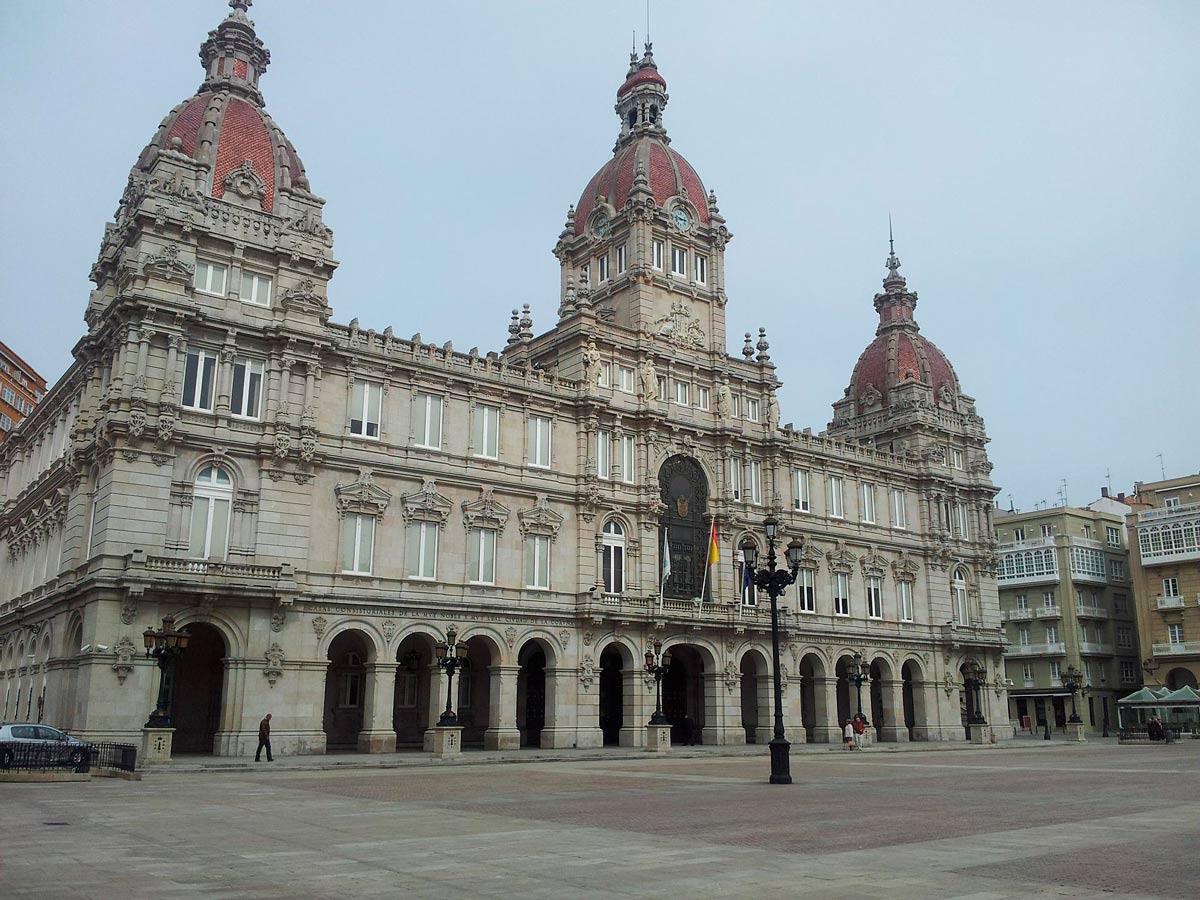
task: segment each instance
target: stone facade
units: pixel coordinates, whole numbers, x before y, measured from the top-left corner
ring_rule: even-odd
[[[892,253],[884,292],[875,297],[883,349],[869,386],[856,374],[826,434],[779,424],[779,379],[765,332],[747,336],[739,358],[727,355],[724,253],[731,236],[714,197],[665,136],[666,87],[650,51],[633,59],[616,103],[622,126],[614,154],[569,212],[554,252],[563,272],[555,325],[537,335],[530,308],[513,312],[503,350],[465,352],[386,325],[335,324],[326,294],[334,271],[333,238],[295,150],[263,110],[257,81],[270,60],[241,1],[201,48],[206,77],[199,93],[170,112],[137,163],[102,245],[75,363],[0,454],[0,669],[6,719],[33,717],[43,696],[46,719],[90,738],[133,738],[153,704],[158,678],[138,636],[168,613],[193,635],[175,683],[175,751],[252,752],[260,717],[272,711],[277,753],[432,746],[431,730],[447,694],[432,645],[454,624],[470,655],[456,698],[467,747],[642,745],[655,694],[641,657],[656,638],[675,653],[662,693],[677,736],[720,745],[769,738],[770,604],[743,589],[737,547],[773,512],[806,545],[800,583],[784,596],[782,673],[790,738],[828,742],[859,699],[848,668],[856,651],[869,669],[861,697],[881,740],[964,740],[967,664],[983,666],[982,712],[1005,736],[1005,679],[984,426],[941,354],[916,335],[915,304]],[[715,531],[720,561],[706,567],[710,531]]]
[[[1129,506],[1104,497],[1085,508],[1058,507],[1026,512],[1001,512],[994,517],[998,543],[1000,603],[1009,644],[1006,653],[1008,674],[1013,680],[1009,695],[1012,724],[1040,732],[1048,720],[1051,728],[1065,730],[1072,711],[1072,699],[1060,676],[1072,666],[1084,676],[1084,691],[1076,694],[1075,706],[1086,730],[1097,732],[1118,726],[1116,700],[1140,687],[1137,624],[1124,522]]]

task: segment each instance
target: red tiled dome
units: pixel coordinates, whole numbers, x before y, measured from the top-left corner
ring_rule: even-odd
[[[849,395],[855,398],[860,412],[865,409],[864,397],[873,389],[881,395],[881,406],[888,406],[890,391],[898,385],[915,381],[932,387],[936,394],[945,384],[957,394],[959,385],[955,372],[943,353],[931,342],[911,328],[888,328],[876,337],[861,355],[853,371],[850,382]]]
[[[672,197],[684,195],[697,209],[701,222],[708,224],[709,218],[705,188],[697,173],[681,154],[670,148],[663,140],[651,135],[645,135],[618,149],[613,158],[594,175],[583,192],[576,207],[575,235],[583,234],[589,216],[596,204],[597,197],[601,196],[618,211],[622,209],[630,193],[639,161],[644,167],[654,199],[660,206]],[[642,73],[656,71],[651,69],[641,69],[633,78]]]
[[[638,69],[628,77],[617,93],[618,98],[622,97],[639,84],[646,83],[654,83],[659,85],[665,90],[667,86],[665,80],[659,73],[655,67],[647,67]]]

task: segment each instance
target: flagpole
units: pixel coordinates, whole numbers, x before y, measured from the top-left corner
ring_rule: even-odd
[[[664,539],[662,547],[660,565],[661,578],[660,583],[660,596],[659,609],[661,615],[664,609],[665,584],[671,573],[669,542],[669,529],[664,525]]]

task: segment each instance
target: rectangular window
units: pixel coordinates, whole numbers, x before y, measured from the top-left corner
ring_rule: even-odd
[[[610,479],[612,471],[611,453],[612,441],[612,433],[607,430],[599,430],[597,434],[596,455],[597,477],[604,480]]]
[[[707,284],[707,259],[704,255],[694,254],[694,271],[695,281],[700,284]]]
[[[1164,499],[1164,508],[1169,510],[1181,508],[1181,498],[1177,496],[1174,497],[1169,497]]]
[[[16,398],[15,392],[12,388],[4,387],[0,393],[4,401],[13,405]]]
[[[195,290],[205,293],[224,296],[227,270],[224,265],[197,259],[193,281]]]
[[[551,418],[536,415],[529,418],[528,427],[528,440],[529,466],[541,468],[549,468],[551,464]]]
[[[616,253],[617,255],[617,274],[623,274],[626,270],[627,266],[626,257],[626,247],[622,245],[617,247]]]
[[[1057,627],[1053,625],[1047,625],[1045,629],[1046,639],[1046,643],[1057,643],[1059,637]]]
[[[834,615],[845,616],[850,615],[850,576],[846,573],[834,573],[832,581],[834,606]]]
[[[213,411],[215,378],[217,359],[216,355],[210,352],[193,350],[188,352],[185,363],[183,403],[184,407],[208,411]]]
[[[964,467],[964,454],[962,450],[957,448],[950,448],[950,462],[952,468],[962,470]]]
[[[436,523],[428,522],[412,522],[407,529],[407,570],[410,578],[419,579],[434,579],[436,575],[439,530]]]
[[[793,504],[795,510],[806,512],[811,512],[811,505],[809,471],[801,469],[794,469],[792,474]]]
[[[696,392],[696,407],[701,410],[708,410],[710,407],[710,390],[708,387],[698,386]]]
[[[737,550],[739,586],[742,607],[757,607],[757,589],[752,579],[752,570],[748,569],[743,552]]]
[[[443,411],[443,397],[433,394],[417,393],[415,401],[414,430],[415,446],[432,449],[441,449],[442,441]]]
[[[598,258],[597,263],[598,278],[600,283],[606,282],[609,278],[609,258],[606,254]]]
[[[1123,560],[1110,560],[1110,574],[1111,578],[1119,580],[1125,578],[1125,565]]]
[[[674,402],[679,405],[690,406],[690,383],[681,381],[674,381]]]
[[[1168,627],[1168,639],[1170,644],[1182,644],[1184,641],[1183,624],[1170,624]]]
[[[869,576],[866,580],[867,603],[868,617],[876,619],[882,619],[883,615],[882,602],[882,586],[881,579],[876,576]]]
[[[600,361],[598,383],[600,387],[612,387],[612,363],[608,361]]]
[[[830,475],[828,481],[829,504],[828,508],[830,517],[835,518],[844,518],[843,493],[843,478],[840,476],[834,476]]]
[[[891,501],[893,526],[897,529],[907,529],[906,501],[905,493],[902,489],[891,489]]]
[[[668,378],[664,375],[659,375],[656,379],[656,398],[661,401],[666,401],[668,398]]]
[[[1041,534],[1042,538],[1048,538],[1052,537],[1053,529],[1052,525],[1048,524],[1043,524],[1040,526]]]
[[[233,362],[233,379],[230,403],[232,415],[252,419],[260,419],[263,372],[263,362],[239,358]]]
[[[742,414],[742,410],[741,395],[736,393],[731,395],[731,410],[730,414],[732,418],[740,418]]]
[[[1082,533],[1085,538],[1089,540],[1093,538],[1093,528],[1089,525],[1084,525],[1082,529]]]
[[[1023,527],[1018,526],[1013,528],[1013,538],[1014,542],[1023,542],[1025,539],[1025,532]]]
[[[1131,649],[1133,645],[1133,634],[1130,628],[1123,626],[1118,626],[1115,631],[1116,644],[1119,649]]]
[[[1022,593],[1016,596],[1016,608],[1023,611],[1028,609],[1028,599],[1026,594]]]
[[[652,243],[652,264],[654,269],[662,271],[664,262],[664,242],[655,239]]]
[[[1121,661],[1121,680],[1123,684],[1136,684],[1138,680],[1137,664],[1131,661]]]
[[[343,518],[342,564],[342,572],[360,574],[371,574],[375,525],[375,518],[360,514],[348,514]]]
[[[1111,526],[1106,526],[1106,540],[1109,546],[1118,547],[1122,546],[1121,540],[1121,536],[1119,528]]]
[[[1180,593],[1178,581],[1178,577],[1171,577],[1162,579],[1162,595],[1165,597],[1179,597]]]
[[[239,297],[244,302],[267,307],[271,305],[271,297],[272,279],[268,276],[243,271]]]
[[[622,366],[618,366],[618,378],[617,389],[626,393],[634,393],[635,389],[635,372],[632,367]]]
[[[954,508],[955,510],[955,522],[957,533],[962,539],[970,539],[968,507],[963,503],[956,503]]]
[[[740,501],[743,496],[743,484],[742,461],[738,458],[731,458],[729,461],[729,487],[734,501]]]
[[[1049,665],[1050,670],[1050,674],[1052,681],[1057,682],[1061,681],[1061,664],[1057,661],[1051,661]]]
[[[480,404],[476,406],[473,443],[475,456],[491,459],[498,459],[499,421],[500,411],[498,407]]]
[[[749,480],[747,486],[749,504],[761,505],[762,501],[762,467],[761,462],[755,461],[751,461],[748,465],[748,474]]]
[[[469,549],[468,572],[468,580],[474,584],[495,584],[495,574],[496,530],[491,528],[471,528],[468,538]]]
[[[188,549],[189,556],[196,558],[207,559],[211,558],[224,559],[227,553],[231,501],[226,497],[205,496],[198,493],[193,498]],[[94,520],[96,509],[93,499],[92,514]]]
[[[1033,667],[1031,663],[1027,662],[1023,664],[1023,677],[1024,681],[1029,682],[1034,680]]]
[[[685,249],[672,246],[671,255],[672,264],[671,268],[672,274],[686,276],[687,253]]]
[[[876,519],[875,504],[875,485],[870,483],[862,483],[860,487],[861,505],[861,521],[865,523],[875,523]]]
[[[380,416],[382,396],[382,385],[356,381],[353,385],[350,415],[350,434],[374,439],[378,439],[380,432]]]
[[[1124,613],[1126,610],[1126,595],[1122,593],[1116,593],[1113,595],[1114,611],[1118,613]]]
[[[745,403],[745,420],[757,423],[760,419],[760,400],[753,398],[746,398]]]
[[[550,571],[549,556],[551,540],[549,536],[539,535],[529,535],[526,540],[526,587],[534,589],[548,589],[550,585]]]
[[[623,483],[632,484],[635,480],[636,451],[635,438],[631,435],[621,435],[619,442],[619,456],[618,460],[619,470],[619,478]]]
[[[897,583],[897,592],[899,611],[901,621],[908,622],[914,621],[913,587],[913,583],[909,581],[901,581]]]
[[[6,431],[10,431],[12,427],[12,419],[6,414],[0,414],[0,430]]]
[[[1030,633],[1028,628],[1021,628],[1018,633],[1018,643],[1023,646],[1028,646],[1030,643]]]
[[[815,612],[815,571],[807,568],[798,569],[796,584],[799,612]]]

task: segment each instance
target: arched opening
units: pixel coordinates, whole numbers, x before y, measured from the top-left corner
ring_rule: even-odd
[[[1167,674],[1165,683],[1168,688],[1172,690],[1177,690],[1183,687],[1197,688],[1198,684],[1196,675],[1186,668],[1178,667],[1173,669]]]
[[[213,739],[220,726],[224,665],[227,649],[224,638],[218,629],[206,623],[191,623],[182,628],[189,633],[188,647],[179,656],[176,665],[172,715],[175,732],[173,739],[173,753],[212,753]]]
[[[928,724],[925,715],[922,674],[916,663],[910,660],[904,663],[901,670],[902,684],[902,697],[904,724],[907,729],[910,741],[925,739],[926,734],[917,727]]]
[[[637,117],[637,113],[636,109],[631,109],[628,114],[628,125],[630,129],[634,128],[636,124]]]
[[[954,622],[959,625],[969,625],[971,620],[968,605],[968,597],[967,588],[968,576],[964,567],[958,566],[953,573],[951,587]]]
[[[739,665],[740,677],[741,718],[747,744],[764,743],[770,740],[771,726],[771,713],[770,698],[771,682],[766,659],[759,651],[749,650],[743,656]]]
[[[458,720],[463,729],[463,746],[484,746],[484,732],[491,726],[490,708],[491,702],[491,667],[499,663],[499,655],[488,638],[477,634],[466,641],[468,649],[467,666],[455,676],[458,686],[456,691]]]
[[[601,653],[600,660],[599,708],[599,722],[603,737],[604,746],[620,746],[621,731],[625,724],[624,709],[625,704],[624,689],[624,659],[617,645],[611,644]]]
[[[973,681],[973,673],[977,664],[972,660],[967,660],[959,667],[960,685],[960,714],[966,740],[970,740],[972,735],[972,724],[977,723],[981,725],[986,724],[981,703],[981,690]],[[1055,706],[1056,710],[1062,709],[1062,698],[1056,697],[1052,701],[1056,701]],[[1062,724],[1065,728],[1065,714],[1062,714]]]
[[[866,714],[866,710],[861,707],[861,689],[854,677],[855,663],[853,657],[845,656],[838,659],[835,669],[837,680],[836,688],[837,706],[837,725],[842,726],[861,710]]]
[[[827,728],[829,721],[829,714],[826,705],[824,685],[818,686],[818,679],[823,680],[825,670],[821,659],[813,654],[807,654],[801,659],[799,669],[802,680],[802,722],[806,731],[806,742],[815,743],[818,739],[818,725]]]
[[[363,724],[366,677],[366,666],[370,658],[371,643],[363,631],[349,630],[337,635],[331,642],[327,655],[329,662],[326,681],[323,727],[326,734],[327,751],[342,752],[358,750],[358,736]]]
[[[604,523],[602,534],[602,575],[604,593],[619,594],[625,590],[625,567],[626,545],[625,529],[621,522],[611,519]]]
[[[412,634],[402,640],[396,652],[397,669],[393,713],[393,725],[397,738],[397,747],[422,747],[425,733],[436,721],[436,717],[431,721],[430,717],[439,700],[444,703],[444,699],[431,696],[432,685],[431,672],[434,655],[433,639],[428,635]]]
[[[692,458],[676,455],[664,461],[659,473],[660,497],[665,506],[660,522],[664,532],[658,538],[658,546],[662,547],[665,541],[670,553],[670,573],[663,584],[664,597],[689,600],[700,597],[702,590],[711,597],[711,584],[704,579],[708,549],[708,530],[704,519],[708,495],[708,482],[700,465]]]
[[[697,648],[687,645],[672,645],[670,649],[672,654],[671,664],[662,681],[662,699],[663,711],[671,726],[672,744],[702,744],[706,702],[704,687],[704,659]]]
[[[659,110],[658,106],[655,104],[650,105],[649,120],[651,124],[656,124],[658,120]]]
[[[878,658],[870,663],[870,711],[869,720],[875,732],[874,738],[878,741],[884,740],[884,727],[894,726],[898,723],[888,721],[888,709],[895,709],[894,697],[887,695],[895,689],[892,680],[892,669],[886,660]]]
[[[539,641],[528,641],[518,653],[519,671],[517,685],[517,726],[521,734],[521,747],[541,747],[541,732],[546,724],[546,679],[547,653]]]
[[[233,494],[233,487],[230,475],[222,467],[208,466],[199,473],[193,487],[193,498],[189,528],[188,554],[192,557],[225,559],[227,552]]]

